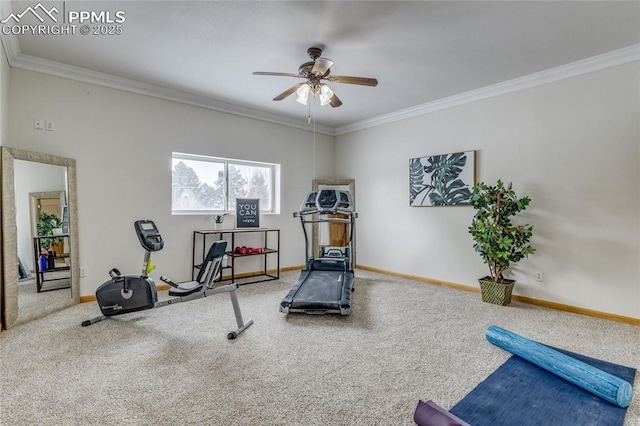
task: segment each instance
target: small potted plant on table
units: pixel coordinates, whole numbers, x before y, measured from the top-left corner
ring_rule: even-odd
[[[218,230],[222,229],[222,225],[226,216],[230,215],[231,214],[227,212],[222,214],[216,215],[213,216],[214,222],[214,230]]]
[[[511,182],[506,188],[502,181],[498,180],[495,186],[490,186],[483,182],[477,183],[473,188],[471,204],[476,211],[471,225],[468,229],[474,241],[474,249],[488,266],[489,270],[489,276],[479,279],[483,301],[505,306],[511,302],[511,294],[516,281],[504,278],[504,273],[512,264],[534,253],[535,249],[529,243],[533,233],[533,225],[512,225],[512,218],[519,212],[524,211],[531,201],[528,196],[518,198],[512,188]]]

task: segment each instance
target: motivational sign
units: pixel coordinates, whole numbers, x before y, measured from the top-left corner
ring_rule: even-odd
[[[236,199],[236,224],[237,228],[259,228],[259,199]]]

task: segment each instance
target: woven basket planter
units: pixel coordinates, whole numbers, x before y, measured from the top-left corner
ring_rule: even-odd
[[[508,305],[511,301],[512,291],[515,284],[515,280],[505,280],[507,283],[498,283],[491,281],[490,277],[487,276],[478,280],[481,288],[482,300],[485,302],[503,306]]]

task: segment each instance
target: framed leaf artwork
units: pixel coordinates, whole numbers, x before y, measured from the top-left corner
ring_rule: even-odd
[[[469,205],[472,192],[472,188],[475,183],[475,151],[467,151],[454,153],[414,158],[410,159],[409,170],[409,191],[410,205],[418,207],[423,206],[452,206]]]

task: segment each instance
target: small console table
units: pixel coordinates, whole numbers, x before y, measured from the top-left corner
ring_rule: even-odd
[[[251,279],[237,284],[247,284],[275,280],[279,279],[280,269],[279,253],[280,239],[280,230],[267,228],[247,228],[241,229],[203,230],[193,231],[193,258],[192,280],[194,280],[200,268],[207,251],[212,243],[211,238],[228,241],[226,254],[228,259],[228,264],[223,270],[223,276],[225,270],[230,270],[230,278],[221,277],[221,281],[229,280],[234,283],[237,278],[247,278]],[[258,235],[261,239],[262,253],[239,254],[234,252],[236,245],[241,245],[242,237],[249,235]],[[243,259],[262,255],[262,270],[253,272],[238,274],[236,263]],[[275,257],[276,267],[274,273],[268,269],[268,261],[269,257]]]
[[[52,236],[41,236],[33,237],[34,259],[34,267],[36,278],[36,288],[38,293],[46,291],[58,290],[71,287],[71,268],[69,250],[70,245],[69,234],[63,234]],[[42,242],[49,239],[51,243],[60,238],[65,248],[60,254],[56,252],[52,259],[54,263],[49,263],[47,258],[47,263],[46,268],[42,268],[39,260],[42,250]],[[69,286],[61,287],[57,287],[49,289],[43,289],[44,282],[58,281],[59,280],[69,280]],[[55,246],[51,247],[55,250]]]

